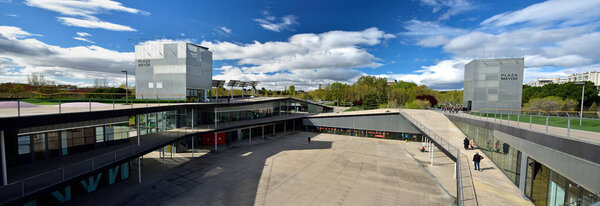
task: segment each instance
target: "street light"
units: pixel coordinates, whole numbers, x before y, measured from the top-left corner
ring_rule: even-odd
[[[121,70],[122,73],[123,71],[126,75],[126,84],[125,88],[126,92],[126,103],[125,103],[127,106],[128,102],[128,74],[127,70]]]
[[[585,86],[585,82],[577,82],[574,84],[579,85],[583,85],[582,90],[581,106],[580,117],[580,127],[582,124],[582,120],[583,108],[584,98]]]

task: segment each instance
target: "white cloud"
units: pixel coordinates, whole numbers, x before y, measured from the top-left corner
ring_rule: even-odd
[[[136,31],[136,30],[128,26],[102,21],[94,15],[116,11],[137,14],[148,15],[150,13],[136,9],[123,6],[120,2],[109,0],[86,0],[82,1],[70,0],[26,0],[24,3],[29,6],[35,7],[57,12],[63,15],[72,16],[70,17],[56,17],[60,22],[68,26],[72,26],[88,28],[95,28],[119,31]]]
[[[122,75],[120,72],[123,68],[133,71],[134,52],[120,52],[95,46],[62,47],[53,45],[49,45],[34,38],[35,36],[17,27],[8,27],[4,26],[0,28],[0,57],[11,60],[11,68],[18,67],[18,71],[14,71],[10,74],[4,74],[0,75],[2,79],[18,79],[33,72],[40,72],[52,80],[64,81],[60,79],[78,79],[90,81],[95,78],[102,77],[121,81]]]
[[[138,31],[128,26],[121,25],[108,22],[101,21],[95,20],[82,19],[67,17],[57,17],[61,23],[65,24],[63,25],[71,26],[87,28],[96,28],[117,31]]]
[[[215,28],[214,30],[217,35],[227,37],[231,35],[232,34],[232,30],[231,29],[224,26],[220,26],[222,27]]]
[[[390,80],[400,80],[409,82],[413,82],[420,85],[422,84],[426,85],[431,88],[436,89],[457,89],[462,88],[462,85],[464,77],[464,65],[471,60],[465,59],[453,59],[451,60],[445,60],[441,61],[434,65],[430,66],[423,66],[422,69],[413,72],[409,74],[383,74],[378,76],[382,77],[386,77]]]
[[[467,0],[420,0],[421,4],[432,7],[432,13],[436,13],[442,10],[446,9],[446,13],[445,11],[441,16],[440,14],[439,20],[445,20],[450,19],[450,17],[469,10],[473,9],[475,7]]]
[[[18,17],[18,15],[14,14],[5,14],[5,16],[14,17]]]
[[[86,42],[94,44],[96,42],[94,42],[82,37],[72,37],[77,40]]]
[[[276,18],[273,16],[266,16],[265,18],[261,19],[254,19],[254,21],[258,22],[260,26],[267,30],[278,32],[285,30],[291,29],[290,25],[291,26],[299,23],[296,21],[297,17],[293,15],[288,15],[283,17],[282,17],[280,22],[275,22]]]
[[[418,41],[417,44],[418,45],[425,47],[435,47],[443,45],[449,42],[449,40],[447,37],[439,35],[440,36],[435,36],[427,37]]]
[[[216,79],[237,79],[262,81],[261,85],[272,87],[283,86],[293,84],[300,88],[315,88],[320,84],[327,84],[336,81],[341,81],[350,83],[363,74],[356,68],[376,68],[382,65],[381,60],[369,53],[365,47],[379,45],[395,36],[373,27],[360,31],[333,31],[317,34],[311,33],[297,34],[290,37],[287,42],[256,42],[249,44],[237,44],[229,42],[201,42],[202,45],[214,50],[213,60],[235,60],[236,66],[224,66],[218,69],[222,74],[213,76]]]
[[[93,36],[91,34],[84,32],[76,32],[77,36],[84,37],[89,36]]]
[[[485,20],[480,24],[487,25],[504,26],[521,23],[526,23],[541,24],[551,22],[558,22],[564,25],[571,25],[583,23],[591,21],[597,21],[600,16],[600,1],[596,0],[579,0],[575,1],[569,0],[551,0],[540,3],[534,4],[523,9],[516,11],[502,13],[491,17]]]

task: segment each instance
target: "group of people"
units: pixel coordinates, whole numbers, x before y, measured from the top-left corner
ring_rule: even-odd
[[[453,113],[459,113],[457,112],[461,111],[462,107],[461,105],[441,105],[443,106],[439,106],[438,109],[439,110],[446,112]]]

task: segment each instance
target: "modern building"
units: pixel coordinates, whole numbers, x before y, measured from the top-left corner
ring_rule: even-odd
[[[200,101],[206,101],[212,82],[212,52],[205,47],[189,43],[181,42],[152,42],[140,44],[135,46],[136,99],[186,100],[195,102]]]
[[[504,59],[480,59],[474,60],[465,65],[463,103],[463,108],[468,110],[479,111],[486,110],[503,111],[507,113],[514,111],[519,111],[521,106],[524,64],[524,58],[508,58]]]
[[[590,72],[572,74],[567,77],[567,81],[570,82],[589,81],[593,82],[596,87],[600,86],[600,71],[588,71]]]
[[[535,80],[530,82],[525,83],[525,85],[531,86],[534,87],[540,87],[544,86],[548,84],[562,84],[567,82],[567,79],[553,78],[539,78]]]

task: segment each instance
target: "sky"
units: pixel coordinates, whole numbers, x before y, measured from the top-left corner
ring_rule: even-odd
[[[232,0],[204,1],[190,0],[186,1],[130,0],[126,1],[98,0],[75,1],[71,0],[0,0],[0,83],[25,82],[31,73],[42,73],[47,79],[59,84],[91,86],[95,79],[107,79],[111,85],[119,85],[125,82],[124,68],[134,74],[134,45],[150,41],[185,41],[208,47],[213,53],[213,79],[229,80],[260,81],[259,87],[280,90],[292,84],[298,89],[308,90],[337,81],[351,84],[363,75],[372,75],[393,80],[410,81],[440,90],[462,89],[463,85],[464,65],[473,59],[488,58],[525,58],[524,82],[542,78],[563,78],[572,73],[600,70],[600,0],[558,0],[542,1],[520,0],[492,1],[460,0],[364,1],[348,0],[342,1],[310,0],[296,1]],[[134,75],[129,75],[130,86],[135,80]]]

